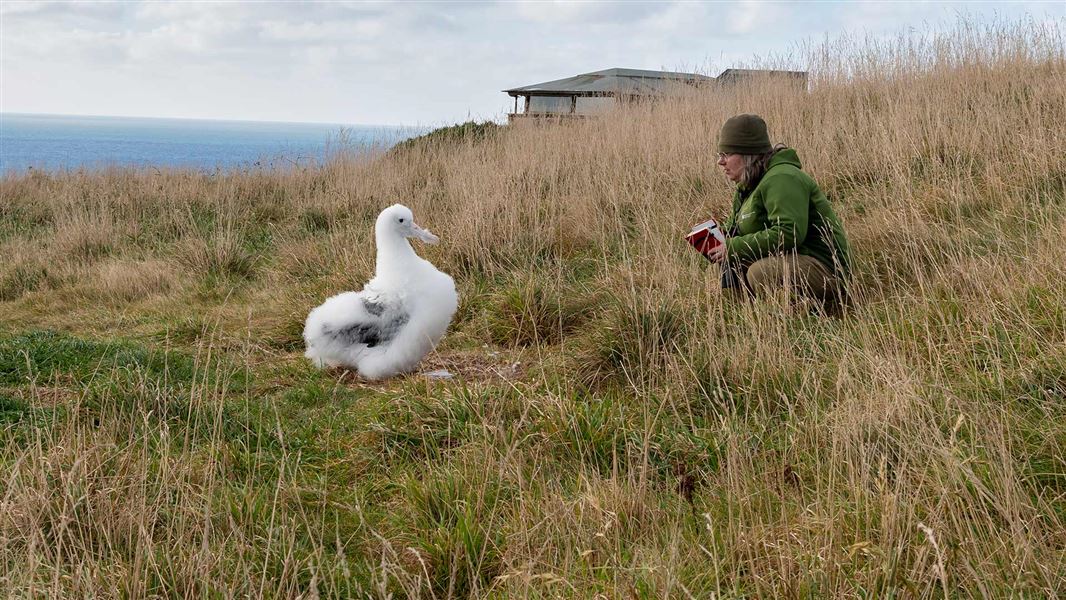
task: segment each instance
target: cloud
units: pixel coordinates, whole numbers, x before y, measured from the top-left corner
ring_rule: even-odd
[[[469,114],[498,118],[511,101],[499,90],[609,67],[718,71],[786,50],[800,40],[865,29],[887,31],[937,18],[951,19],[957,3],[816,3],[801,5],[744,0],[731,3],[673,2],[451,2],[447,3],[337,2],[3,2],[0,6],[0,109],[13,111],[379,123],[441,123],[464,119]],[[1031,11],[1060,19],[1066,12],[1062,5],[1042,4]],[[1004,10],[1024,13],[1024,7],[1009,3]]]
[[[540,23],[565,24],[586,27],[608,24],[628,24],[645,19],[657,13],[667,10],[677,3],[665,2],[660,3],[652,2],[580,2],[560,0],[525,0],[506,4],[519,20]]]
[[[744,0],[730,8],[730,17],[727,21],[729,32],[735,35],[744,35],[754,33],[761,29],[768,29],[767,17],[771,16],[776,12],[783,10],[781,7],[759,2],[752,0]]]
[[[56,23],[78,23],[91,22],[104,23],[113,21],[127,10],[120,3],[78,3],[47,1],[30,1],[6,0],[0,4],[0,16],[18,18],[24,22],[32,20]]]
[[[260,35],[265,42],[275,42],[309,44],[317,45],[332,42],[344,42],[355,37],[359,38],[376,37],[385,31],[385,27],[383,21],[374,17],[350,22],[314,22],[310,21],[292,22],[278,20],[264,21],[258,24]]]

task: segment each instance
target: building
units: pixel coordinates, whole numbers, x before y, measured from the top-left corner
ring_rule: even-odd
[[[741,82],[756,80],[763,78],[773,81],[787,81],[796,86],[799,90],[806,91],[808,82],[808,74],[804,71],[769,70],[747,69],[731,69],[724,70],[715,80],[720,85],[734,85]]]
[[[802,84],[806,88],[807,72],[739,69],[727,69],[718,78],[692,73],[613,68],[552,81],[509,89],[503,91],[515,99],[514,112],[508,115],[510,121],[532,118],[578,118],[600,114],[621,103],[669,95],[679,89],[730,84],[762,76],[786,77]]]

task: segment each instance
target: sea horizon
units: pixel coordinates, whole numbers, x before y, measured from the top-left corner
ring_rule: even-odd
[[[22,173],[34,170],[53,171],[123,167],[189,168],[197,170],[282,169],[322,162],[339,153],[356,153],[385,150],[401,140],[426,132],[430,128],[418,126],[156,117],[0,112],[0,174]]]

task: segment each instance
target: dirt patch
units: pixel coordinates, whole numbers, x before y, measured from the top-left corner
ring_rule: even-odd
[[[453,378],[469,381],[489,381],[493,380],[520,381],[526,373],[526,362],[520,354],[482,349],[472,350],[454,351],[432,355],[423,360],[418,373],[411,376],[432,376],[432,372],[444,370],[451,374]]]
[[[476,350],[456,350],[432,353],[419,364],[418,370],[410,374],[399,376],[376,382],[366,381],[356,371],[344,368],[333,368],[328,371],[342,383],[355,387],[360,387],[382,391],[395,388],[398,383],[407,382],[418,377],[434,381],[490,382],[515,382],[523,380],[527,372],[527,362],[521,353],[495,350],[483,348]]]

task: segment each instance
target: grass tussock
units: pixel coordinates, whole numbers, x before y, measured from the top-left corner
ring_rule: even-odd
[[[625,108],[602,119],[547,125],[461,126],[391,151],[301,169],[220,173],[126,170],[6,175],[0,188],[0,528],[0,583],[19,596],[476,597],[1055,597],[1066,592],[1066,164],[1066,55],[1062,23],[962,23],[950,30],[908,33],[893,41],[839,38],[810,48],[798,59],[813,75],[807,94],[763,81]],[[714,140],[723,120],[741,111],[763,115],[775,140],[793,146],[845,221],[854,254],[853,303],[843,318],[821,318],[784,301],[733,302],[721,295],[717,274],[680,239],[692,223],[727,211],[731,186],[715,171]],[[316,372],[301,357],[305,313],[329,295],[362,285],[374,270],[372,226],[378,211],[404,202],[443,242],[417,250],[456,279],[462,301],[452,330],[426,364],[447,365],[458,377],[447,382],[412,376],[372,385],[339,371]]]
[[[505,285],[498,285],[489,297],[488,318],[488,328],[491,342],[503,346],[529,346],[558,344],[565,336],[574,332],[587,321],[597,304],[595,293],[575,286],[566,286],[541,276],[531,275]]]

